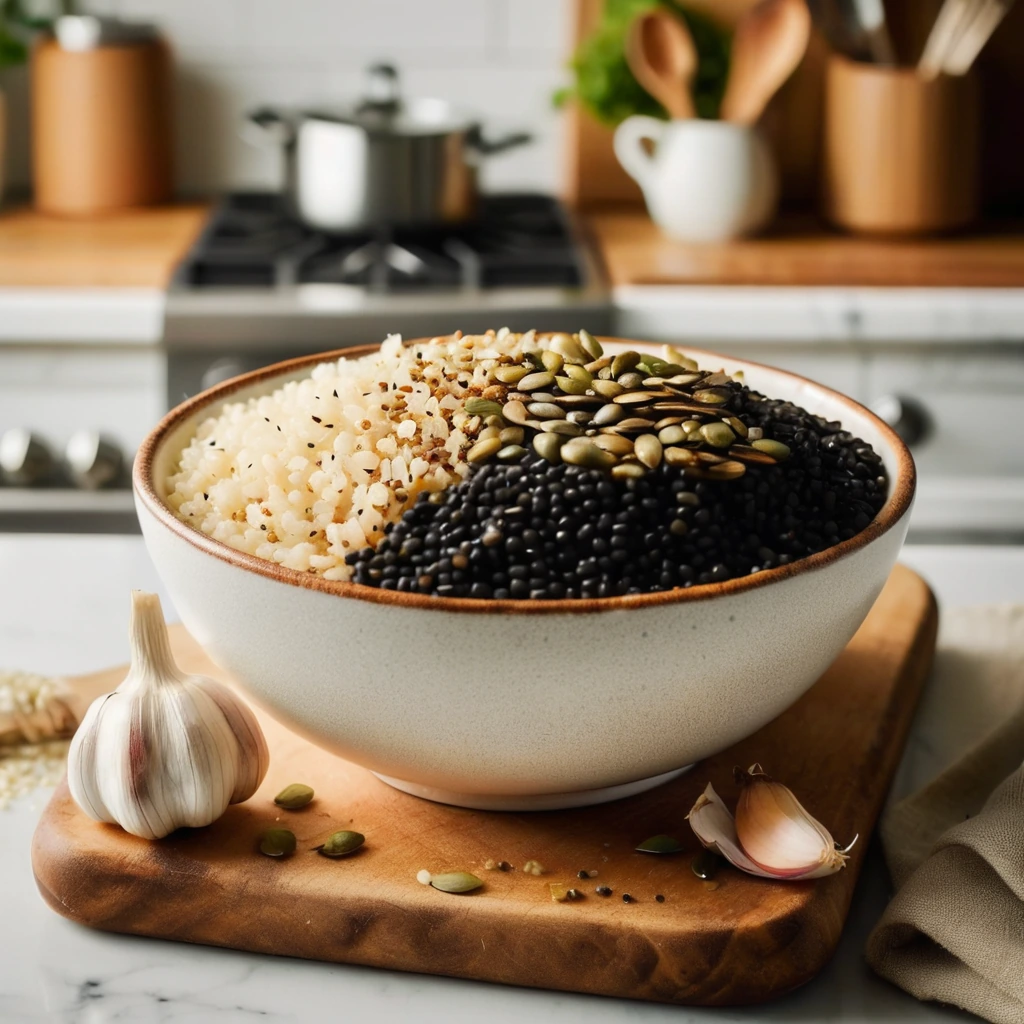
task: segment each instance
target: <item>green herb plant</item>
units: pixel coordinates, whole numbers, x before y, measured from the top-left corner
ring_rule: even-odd
[[[23,64],[27,60],[28,52],[28,41],[33,33],[52,30],[53,24],[56,17],[74,13],[75,4],[74,0],[56,0],[48,6],[56,9],[54,14],[47,16],[38,12],[38,5],[21,0],[0,0],[0,68]]]
[[[557,106],[574,97],[600,122],[613,127],[635,113],[667,119],[667,112],[634,78],[625,58],[625,40],[630,25],[637,15],[658,6],[663,6],[685,22],[693,38],[699,57],[698,69],[693,82],[693,98],[699,118],[713,118],[717,116],[727,77],[729,60],[729,38],[726,32],[709,19],[672,0],[606,0],[601,22],[593,34],[580,44],[570,63],[575,79],[575,84],[557,92],[554,97]]]

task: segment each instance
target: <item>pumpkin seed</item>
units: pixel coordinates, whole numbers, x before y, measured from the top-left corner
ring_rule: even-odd
[[[735,431],[738,437],[742,438],[746,438],[748,434],[748,429],[741,419],[735,416],[725,417],[725,422]]]
[[[586,354],[592,359],[598,359],[602,357],[603,353],[603,349],[599,341],[585,329],[580,329],[578,333],[579,343]]]
[[[681,425],[688,436],[699,433],[702,423],[697,420],[684,420]]]
[[[704,378],[704,386],[711,387],[720,386],[731,382],[731,377],[722,371],[709,374]]]
[[[511,444],[502,448],[497,452],[496,457],[499,461],[506,462],[512,462],[517,461],[527,454],[527,450],[519,444]]]
[[[670,425],[660,430],[658,434],[658,440],[664,445],[675,445],[685,440],[686,433],[681,426],[675,425]]]
[[[613,425],[621,420],[625,417],[626,413],[625,409],[621,406],[610,403],[597,410],[593,417],[593,422],[596,426],[601,427]]]
[[[646,475],[646,469],[638,463],[622,463],[613,467],[610,472],[612,477],[619,480],[636,479],[640,478]]]
[[[662,397],[659,393],[644,391],[628,391],[616,397],[613,401],[616,404],[623,406],[645,405],[649,404],[657,398]]]
[[[683,847],[681,843],[673,837],[662,834],[650,837],[635,848],[638,852],[642,852],[660,854],[665,854],[676,853],[682,851]]]
[[[507,401],[503,408],[502,413],[506,421],[519,426],[525,426],[530,418],[525,405],[522,401],[517,400]]]
[[[691,466],[697,463],[696,453],[684,448],[676,447],[667,447],[664,451],[663,456],[666,463],[671,466]]]
[[[649,432],[652,426],[652,421],[642,417],[634,416],[620,420],[616,426],[617,430],[624,431],[640,431]]]
[[[483,416],[498,415],[502,414],[502,405],[497,402],[477,397],[473,397],[466,400],[464,407],[467,412],[472,415],[479,415]]]
[[[577,395],[558,392],[546,399],[566,408],[577,408],[594,409],[604,404],[601,398],[593,394]]]
[[[613,399],[617,396],[623,394],[624,388],[618,382],[610,380],[597,379],[592,380],[590,387],[597,394],[608,399]]]
[[[641,360],[641,354],[632,350],[628,350],[618,354],[613,359],[611,365],[611,375],[616,378],[625,373],[634,370]]]
[[[659,431],[668,427],[680,425],[682,422],[682,417],[677,416],[673,417],[663,417],[655,423],[655,429]]]
[[[606,366],[599,370],[598,375],[599,378],[605,380],[612,380],[613,376],[612,371],[610,366]]]
[[[505,428],[500,432],[499,437],[504,445],[517,445],[522,444],[526,432],[520,427],[514,426]]]
[[[733,460],[727,460],[719,464],[708,467],[706,471],[710,479],[719,480],[733,480],[743,476],[746,470],[745,465],[741,462]]]
[[[485,461],[495,454],[503,447],[499,437],[493,437],[479,441],[470,448],[466,455],[467,462],[474,463]]]
[[[589,386],[593,379],[593,374],[588,371],[584,366],[573,364],[569,364],[565,366],[563,371],[565,375],[573,379],[581,382]]]
[[[705,880],[710,880],[714,877],[721,863],[721,859],[711,851],[707,849],[703,849],[695,856],[691,862],[691,869],[696,877]]]
[[[540,425],[540,429],[545,432],[571,438],[580,436],[583,432],[583,427],[576,423],[564,419],[562,420],[549,420],[543,421]]]
[[[287,785],[274,799],[274,803],[283,808],[291,810],[299,809],[308,805],[314,799],[314,790],[308,786],[298,783]]]
[[[550,386],[554,381],[554,374],[547,371],[528,374],[518,382],[519,389],[524,392],[533,391]]]
[[[334,858],[349,855],[361,847],[365,841],[365,836],[355,831],[341,830],[333,834],[321,845],[313,848],[323,856]]]
[[[525,377],[532,372],[531,367],[520,364],[515,365],[501,366],[495,369],[493,375],[500,382],[512,385],[516,384]]]
[[[259,851],[267,857],[283,857],[291,855],[296,849],[296,837],[289,829],[271,828],[263,832],[259,839]]]
[[[477,440],[486,440],[492,438],[500,438],[500,431],[497,427],[491,426],[481,431],[477,436]]]
[[[560,355],[566,363],[585,364],[590,358],[583,349],[569,334],[556,334],[550,339],[549,348]]]
[[[697,401],[703,404],[718,405],[724,404],[729,398],[729,393],[722,390],[702,390],[693,393],[693,398]]]
[[[636,390],[642,388],[644,379],[648,375],[635,372],[627,372],[617,378],[617,382],[626,390]]]
[[[702,450],[694,451],[694,456],[698,462],[708,465],[718,465],[728,460],[724,455]]]
[[[483,881],[469,872],[458,871],[432,875],[430,885],[434,888],[447,893],[458,894],[471,892],[483,886]]]
[[[555,379],[556,386],[564,393],[572,395],[585,395],[590,388],[589,383],[570,377],[560,376]]]
[[[647,433],[637,438],[635,442],[635,453],[639,461],[649,469],[655,469],[661,462],[663,454],[663,447],[657,436]]]
[[[674,375],[668,378],[665,383],[671,385],[678,387],[685,387],[701,380],[705,376],[701,373],[687,373],[683,373]]]
[[[634,448],[634,443],[627,438],[619,435],[611,434],[601,434],[591,439],[596,446],[617,456],[622,457],[633,454]]]
[[[527,411],[533,416],[540,419],[563,419],[565,416],[565,410],[558,405],[552,403],[538,402],[534,402],[527,405]]]
[[[532,445],[537,454],[550,463],[559,463],[563,460],[559,454],[564,440],[556,434],[550,433],[539,433],[532,438]]]
[[[590,411],[586,410],[574,410],[566,413],[566,419],[570,422],[585,426],[591,423],[592,415]]]
[[[545,369],[555,374],[562,370],[564,361],[561,355],[554,351],[548,350],[541,351],[541,360]]]
[[[737,440],[734,431],[724,422],[711,422],[703,425],[700,429],[700,434],[707,443],[719,448],[727,448]]]
[[[604,355],[599,358],[585,364],[585,369],[593,375],[597,374],[602,370],[606,368],[610,368],[612,361],[612,356],[608,355]]]
[[[670,400],[659,400],[652,406],[655,411],[665,414],[694,414],[713,415],[713,410],[707,406],[685,400],[681,397],[677,397]]]
[[[757,450],[769,455],[779,461],[783,461],[789,457],[790,453],[790,448],[785,444],[779,441],[761,438],[751,442],[751,446]]]
[[[731,458],[739,459],[742,461],[756,464],[775,465],[777,461],[767,454],[749,446],[736,444],[730,447],[728,454]]]
[[[562,459],[569,464],[593,468],[607,469],[616,464],[617,458],[611,453],[603,450],[585,438],[574,438],[566,443],[561,450]]]

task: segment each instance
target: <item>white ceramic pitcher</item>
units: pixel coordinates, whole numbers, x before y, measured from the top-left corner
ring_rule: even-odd
[[[639,115],[624,120],[615,133],[614,146],[617,159],[642,188],[650,216],[667,235],[684,241],[701,242],[723,241],[750,233],[764,226],[774,214],[778,196],[778,177],[772,153],[756,128],[717,120],[687,120],[665,121]],[[653,153],[646,152],[644,140],[653,142]]]

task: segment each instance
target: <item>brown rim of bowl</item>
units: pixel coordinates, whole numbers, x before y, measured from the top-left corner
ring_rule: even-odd
[[[335,350],[288,360],[227,380],[191,398],[169,412],[141,444],[133,467],[133,485],[137,498],[160,523],[194,547],[225,562],[276,581],[326,593],[385,605],[440,611],[476,613],[546,614],[603,612],[717,598],[754,589],[824,567],[864,547],[894,527],[909,510],[916,486],[916,469],[910,451],[894,430],[869,410],[848,397],[798,375],[750,360],[730,360],[744,365],[761,368],[812,385],[872,421],[894,450],[899,468],[890,495],[878,515],[865,529],[846,541],[786,565],[731,580],[645,594],[586,599],[582,598],[556,600],[445,598],[375,588],[346,581],[327,580],[317,574],[292,569],[232,548],[178,519],[157,494],[151,478],[154,455],[164,438],[185,418],[263,380],[333,360],[363,356],[379,349],[379,344]],[[728,357],[706,350],[681,345],[679,349],[705,362]],[[599,340],[643,349],[656,343],[603,336]],[[406,345],[425,343],[431,339],[411,339]]]

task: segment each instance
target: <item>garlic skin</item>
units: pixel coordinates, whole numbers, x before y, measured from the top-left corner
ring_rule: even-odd
[[[229,804],[247,800],[260,785],[269,765],[269,752],[261,730],[250,709],[229,689],[208,677],[184,675],[174,662],[158,596],[133,590],[130,632],[132,658],[128,676],[116,690],[93,701],[73,739],[68,753],[68,783],[72,797],[85,814],[97,821],[117,824],[131,834],[147,839],[159,839],[183,826],[202,827],[220,818]]]
[[[695,834],[705,847],[719,854],[736,867],[752,875],[779,880],[806,880],[834,874],[845,866],[852,843],[844,850],[839,850],[827,829],[811,816],[787,787],[773,780],[762,771],[759,765],[754,765],[746,772],[738,772],[737,776],[742,785],[735,819],[710,783],[690,811],[688,819]]]

